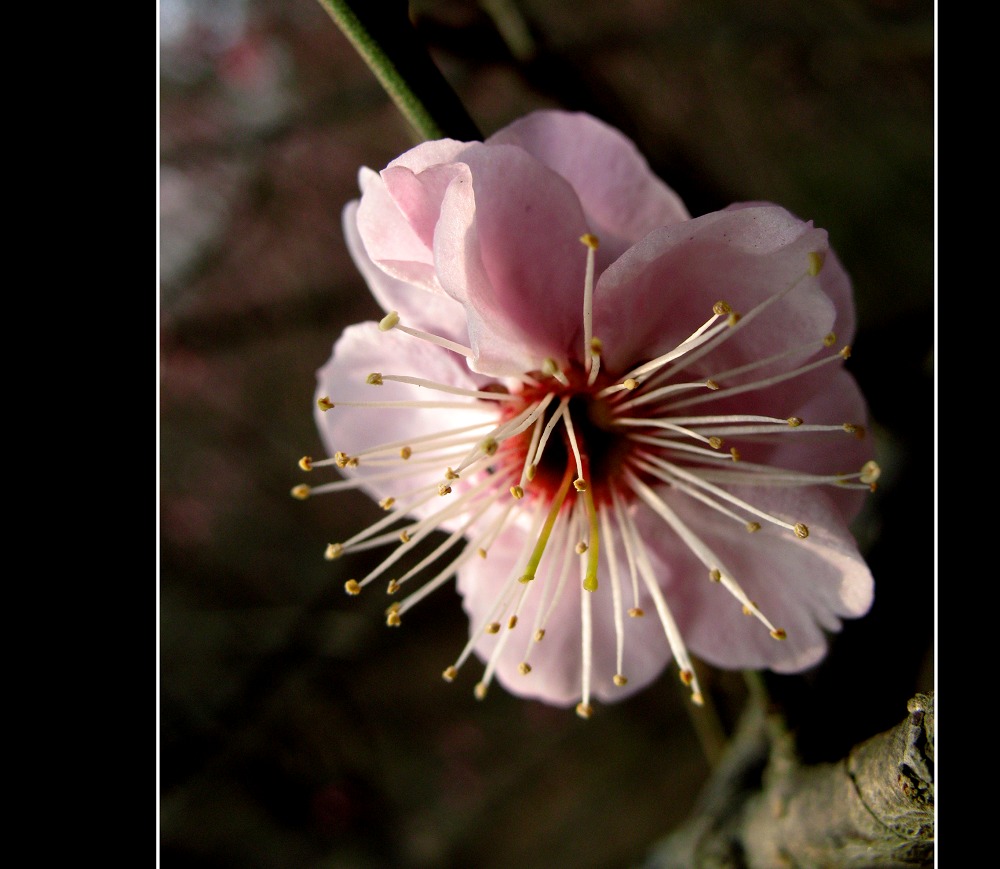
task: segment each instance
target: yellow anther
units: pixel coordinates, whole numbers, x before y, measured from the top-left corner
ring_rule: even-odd
[[[519,499],[523,498],[524,494],[523,488],[519,485],[512,485],[509,490],[511,494],[515,499]]]
[[[394,328],[401,321],[398,312],[394,311],[390,311],[379,323],[379,327],[380,331],[388,331]]]
[[[719,316],[724,316],[732,313],[733,309],[729,303],[720,300],[713,305],[713,313]]]
[[[345,452],[341,451],[336,451],[334,458],[336,464],[339,468],[343,468],[347,466],[349,458]]]
[[[295,498],[301,500],[307,499],[311,493],[311,489],[308,485],[300,484],[291,489],[291,495]]]
[[[530,582],[535,578],[533,574],[527,573],[519,577],[518,581],[522,584],[526,584]]]
[[[334,560],[340,557],[343,552],[343,547],[341,543],[330,543],[326,548],[324,555],[325,560]]]
[[[412,456],[412,450],[409,446],[405,446],[400,449],[399,455],[402,460],[407,460]]]
[[[459,479],[460,475],[454,471],[451,467],[446,468],[445,478],[448,480],[452,480]]]
[[[359,463],[359,457],[349,457],[346,462],[346,466],[352,468],[358,467]]]
[[[825,253],[821,252],[810,252],[807,257],[808,263],[807,269],[810,276],[817,276],[822,269],[825,261]]]
[[[709,572],[709,576],[712,582],[721,582],[722,578],[722,573],[716,568],[712,568]]]
[[[586,491],[588,487],[587,481],[582,478],[578,478],[573,482],[574,487],[577,491],[582,492]]]
[[[740,320],[742,315],[736,312],[732,312],[734,313],[730,313],[727,319],[727,325],[731,327],[735,326]]]
[[[309,456],[303,456],[298,463],[299,467],[304,471],[313,471],[313,459]]]
[[[488,687],[485,683],[479,681],[474,687],[474,695],[477,700],[482,700],[486,697],[487,693]]]
[[[748,521],[745,526],[747,531],[750,533],[754,533],[760,530],[761,526],[759,522],[753,521]]]
[[[382,374],[378,372],[373,372],[367,376],[366,381],[367,385],[383,385],[383,381]]]
[[[613,677],[613,683],[617,686],[621,687],[627,684],[628,679],[622,674],[615,674]]]
[[[593,709],[591,705],[582,702],[577,704],[576,709],[576,714],[583,719],[589,719],[593,713]]]
[[[576,553],[581,555],[587,552],[588,547],[586,542],[581,541],[576,544],[575,549]]]
[[[590,348],[592,355],[596,356],[600,356],[603,351],[603,342],[598,338],[595,337],[591,339]]]
[[[694,680],[694,674],[691,670],[685,669],[681,669],[679,675],[680,679],[685,686],[690,686]]]
[[[641,608],[633,607],[628,610],[628,615],[633,618],[638,618],[644,616],[644,612]]]
[[[730,447],[730,453],[732,458],[734,462],[740,461],[741,455],[739,451],[736,447]]]
[[[393,605],[386,611],[386,622],[389,627],[397,627],[401,625],[401,619],[398,611],[399,603]]]
[[[500,623],[495,621],[487,624],[485,628],[485,632],[491,634],[495,634],[500,631],[501,627]]]
[[[527,466],[525,473],[526,479],[528,482],[533,481],[537,471],[537,467],[534,463]]]
[[[541,642],[545,635],[545,629],[538,629],[534,634],[533,638],[535,642]]]
[[[379,506],[386,511],[390,510],[394,504],[396,499],[390,496],[383,499],[379,502]]]
[[[438,485],[438,492],[439,496],[446,496],[452,492],[452,487],[443,483]]]
[[[743,604],[742,611],[745,616],[753,616],[753,609]]]
[[[713,391],[718,390],[720,387],[718,383],[712,379],[708,379],[705,383],[706,388]]]
[[[808,538],[809,534],[809,530],[807,526],[801,523],[796,523],[793,529],[796,536],[800,539],[804,539]]]
[[[639,385],[639,381],[634,378],[627,378],[622,385],[628,390],[632,390],[636,389]]]
[[[580,237],[579,241],[592,250],[597,250],[599,245],[599,241],[598,237],[590,233],[586,233]]]
[[[823,340],[824,345],[828,347],[833,346],[836,342],[836,336],[834,332],[831,332],[827,334]]]
[[[704,706],[705,701],[703,695],[699,692],[693,692],[691,696],[691,700],[695,705],[700,706]]]
[[[850,345],[846,345],[839,351],[839,355],[845,360],[850,358],[851,354],[851,349]]]
[[[391,595],[396,593],[399,590],[400,586],[399,582],[394,578],[389,581],[387,589],[387,594]]]
[[[543,374],[547,376],[554,376],[559,370],[558,364],[554,358],[550,357],[546,357],[543,361],[540,369]]]
[[[492,456],[497,452],[498,444],[494,438],[489,437],[480,442],[479,447],[487,456]]]
[[[477,549],[477,553],[479,557],[485,559],[487,556],[487,550],[481,547]]]
[[[718,449],[722,446],[723,442],[723,438],[716,436],[711,436],[708,440],[709,446],[713,449]]]
[[[408,531],[404,530],[399,533],[399,538],[402,543],[408,543],[412,538]]]
[[[846,432],[847,431],[854,434],[857,439],[863,439],[866,434],[866,430],[864,426],[855,424],[848,424],[844,426]]]
[[[532,668],[527,662],[521,662],[518,667],[519,672],[523,675],[526,675],[530,673]]]
[[[345,591],[350,595],[355,596],[359,594],[361,590],[361,587],[355,579],[350,579],[345,582]]]
[[[335,407],[331,400],[326,396],[318,398],[317,403],[319,409],[325,412]]]
[[[783,640],[787,639],[787,632],[783,629],[777,628],[770,631],[770,635],[777,640]]]
[[[442,673],[442,678],[446,681],[453,682],[457,675],[457,669],[453,666],[448,666]]]
[[[508,629],[512,629],[515,628],[518,622],[518,618],[516,614],[515,615],[511,615],[508,621]]]
[[[879,478],[881,473],[880,466],[873,460],[866,463],[861,470],[860,481],[867,484],[874,484]]]
[[[802,418],[793,416],[787,419],[787,424],[791,427],[795,428],[801,426],[803,422]]]

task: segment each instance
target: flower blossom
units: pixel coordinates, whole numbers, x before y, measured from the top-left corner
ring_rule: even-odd
[[[471,627],[468,641],[442,673],[450,682],[474,653],[485,666],[474,692],[481,699],[494,678],[512,692],[592,714],[594,700],[613,702],[651,683],[673,659],[696,704],[702,698],[691,655],[720,667],[799,671],[819,662],[842,619],[864,615],[872,600],[872,578],[847,527],[879,475],[865,431],[866,407],[855,381],[843,366],[855,325],[850,281],[821,230],[770,203],[743,203],[693,219],[625,136],[589,115],[544,110],[526,116],[482,142],[429,141],[405,153],[379,172],[360,170],[361,198],[346,206],[343,219],[349,250],[386,316],[347,328],[318,376],[316,417],[331,459],[301,461],[304,471],[336,465],[344,479],[292,490],[299,497],[359,487],[381,503],[386,517],[325,550],[328,559],[375,547],[394,547],[376,568],[345,583],[352,596],[377,583],[390,594],[387,623],[396,626],[420,600],[455,577]],[[436,531],[440,542],[424,559],[403,570],[404,555]]]

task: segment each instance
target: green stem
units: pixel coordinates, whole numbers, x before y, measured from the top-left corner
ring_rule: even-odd
[[[410,24],[404,2],[397,7],[398,15],[385,10],[384,4],[373,4],[364,0],[318,0],[323,7],[359,53],[404,117],[422,140],[450,137],[465,141],[483,139],[481,134],[455,93],[435,65]]]

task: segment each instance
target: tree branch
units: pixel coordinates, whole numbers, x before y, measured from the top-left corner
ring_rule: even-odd
[[[932,865],[934,832],[934,696],[918,694],[908,702],[909,716],[897,726],[858,745],[839,763],[803,766],[796,759],[790,735],[775,716],[768,717],[755,705],[745,714],[727,754],[703,792],[691,821],[656,847],[646,869],[821,869],[906,869]]]

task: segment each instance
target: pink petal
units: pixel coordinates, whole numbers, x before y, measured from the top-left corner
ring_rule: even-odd
[[[755,305],[798,282],[793,290],[740,329],[695,368],[706,376],[822,338],[837,325],[838,312],[816,278],[805,275],[810,252],[827,252],[827,233],[799,220],[778,206],[763,206],[712,213],[685,223],[654,230],[602,274],[595,291],[594,334],[603,340],[605,357],[610,370],[622,372],[638,360],[652,358],[672,349],[711,316],[715,301],[728,301],[738,313],[748,314]],[[777,370],[788,368],[788,359]]]
[[[680,198],[650,170],[649,166],[632,141],[617,130],[588,114],[543,110],[526,115],[487,139],[487,144],[510,144],[519,146],[570,182],[581,200],[589,229],[600,238],[599,269],[617,258],[630,246],[655,228],[687,220],[690,216]]]

